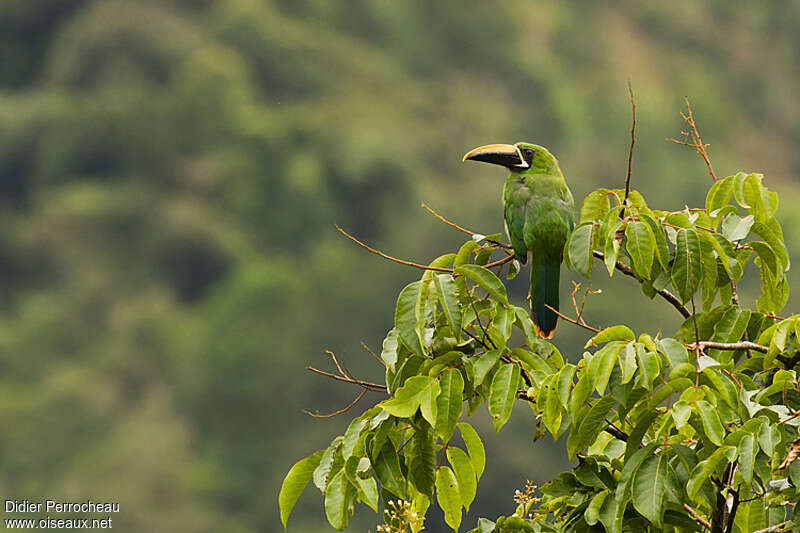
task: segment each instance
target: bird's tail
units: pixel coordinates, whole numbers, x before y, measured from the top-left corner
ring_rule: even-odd
[[[536,332],[542,337],[548,339],[552,337],[559,317],[551,310],[545,306],[549,306],[557,310],[559,309],[559,292],[560,260],[553,261],[540,254],[538,258],[535,253],[531,266],[531,296],[532,318]]]

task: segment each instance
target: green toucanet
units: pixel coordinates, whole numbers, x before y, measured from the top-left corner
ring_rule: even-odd
[[[530,294],[533,322],[538,334],[545,338],[551,338],[557,323],[558,316],[546,306],[559,309],[559,279],[564,245],[574,226],[574,201],[555,157],[544,147],[519,141],[514,145],[496,144],[479,147],[467,153],[463,159],[491,163],[507,167],[510,171],[505,184],[503,194],[505,227],[516,257],[524,265],[531,256],[531,279]]]

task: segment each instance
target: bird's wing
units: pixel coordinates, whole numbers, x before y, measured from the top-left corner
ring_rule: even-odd
[[[524,232],[526,220],[527,203],[531,196],[526,198],[522,195],[517,194],[511,196],[505,203],[504,215],[506,230],[517,259],[523,264],[527,262],[527,256],[528,248],[525,243]]]

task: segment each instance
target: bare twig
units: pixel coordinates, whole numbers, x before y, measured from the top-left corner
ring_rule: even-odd
[[[356,405],[366,393],[370,389],[366,388],[362,388],[361,393],[349,404],[345,407],[332,413],[328,414],[323,414],[313,413],[307,410],[303,410],[304,413],[312,417],[317,418],[332,418],[346,412]]]
[[[681,116],[690,127],[692,131],[686,132],[681,132],[683,136],[682,140],[670,138],[668,140],[674,143],[695,148],[704,160],[708,168],[711,177],[714,182],[718,182],[709,157],[706,149],[709,145],[703,143],[695,122],[688,98],[686,97],[687,113],[681,112]]]
[[[686,345],[691,349],[701,349],[710,348],[724,350],[729,350],[733,351],[738,350],[752,350],[767,354],[768,347],[753,342],[747,341],[731,342],[731,343],[711,341],[702,341],[698,343],[693,343]]]
[[[423,270],[429,270],[443,272],[453,273],[453,269],[438,267],[428,266],[396,258],[386,254],[365,244],[345,231],[337,225],[336,227],[338,231],[348,238],[356,243],[360,246],[377,255],[391,261]]]
[[[702,525],[706,528],[710,530],[711,528],[711,524],[694,510],[694,509],[687,504],[684,503],[683,506],[686,511],[691,515],[693,519]]]
[[[632,110],[632,117],[630,146],[629,151],[625,187],[625,192],[623,204],[627,201],[629,195],[632,166],[632,162],[635,140],[636,112],[636,107],[630,79],[628,81],[628,89],[630,97],[630,101]]]
[[[339,381],[357,385],[370,390],[378,391],[388,393],[388,387],[379,384],[356,379],[345,375],[339,375],[317,369],[308,365],[307,370],[326,376]]]
[[[573,319],[564,315],[554,308],[549,305],[545,304],[546,309],[547,308],[565,320],[578,326],[582,327],[595,333],[599,333],[600,330],[589,325],[584,322]]]
[[[420,205],[435,217],[444,223],[450,226],[455,228],[460,231],[471,236],[476,234],[476,233],[461,226],[453,222],[448,220],[424,203]]]
[[[361,346],[375,359],[383,366],[385,367],[386,363],[378,356],[362,341],[360,342]]]
[[[784,531],[786,527],[793,523],[791,521],[787,521],[782,523],[758,530],[752,533],[774,533]]]
[[[684,318],[688,318],[691,315],[688,310],[684,307],[679,299],[669,291],[665,289],[656,291],[659,295],[673,305]],[[638,279],[632,270],[624,264],[617,262],[615,268],[624,274],[633,278]],[[593,249],[593,256],[598,259],[604,261],[605,257],[603,253]]]
[[[499,266],[509,262],[514,259],[514,254],[510,254],[505,257],[499,260],[495,261],[491,263],[488,263],[483,267],[489,269],[495,267],[495,266]]]
[[[465,228],[447,219],[438,213],[430,207],[424,203],[422,203],[421,206],[438,219],[442,222],[462,232],[471,236],[478,235],[478,233]],[[491,240],[486,241],[494,244],[499,247],[510,250],[511,246],[500,242]]]

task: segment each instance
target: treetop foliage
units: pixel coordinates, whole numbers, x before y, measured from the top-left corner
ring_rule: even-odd
[[[488,409],[497,432],[507,423],[514,407],[527,405],[538,436],[563,437],[572,468],[539,488],[529,485],[515,496],[517,506],[512,515],[480,520],[473,532],[540,531],[566,532],[689,531],[751,532],[774,526],[773,532],[796,525],[793,501],[800,495],[800,437],[800,386],[794,366],[800,359],[800,315],[778,316],[787,301],[789,260],[781,228],[775,217],[779,199],[759,174],[741,173],[714,180],[703,206],[671,212],[650,207],[638,191],[600,188],[585,196],[579,221],[565,247],[565,264],[589,278],[598,262],[611,277],[618,271],[637,279],[645,296],[673,307],[686,318],[676,332],[634,331],[623,323],[599,330],[581,318],[588,289],[580,306],[573,291],[575,317],[562,318],[593,333],[582,354],[565,358],[556,346],[535,335],[528,309],[510,302],[502,277],[513,278],[519,270],[499,235],[474,235],[459,248],[424,266],[421,278],[402,289],[397,298],[394,326],[386,336],[380,356],[386,368],[384,390],[391,396],[360,415],[329,446],[298,462],[285,478],[279,499],[284,526],[304,485],[311,481],[324,495],[326,517],[334,528],[344,529],[357,502],[386,513],[382,531],[421,531],[428,506],[439,505],[450,528],[459,531],[465,511],[469,511],[487,461],[479,435],[465,418],[480,408]],[[762,288],[754,310],[741,306],[736,285],[749,268],[757,270]]]

